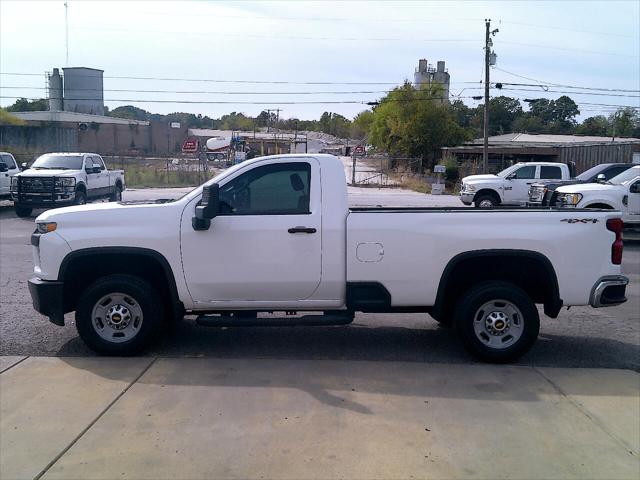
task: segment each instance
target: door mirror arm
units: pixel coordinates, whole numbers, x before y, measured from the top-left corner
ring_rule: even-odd
[[[202,198],[200,204],[195,209],[195,215],[192,219],[192,225],[195,230],[207,230],[210,228],[211,220],[219,214],[219,184],[213,184],[203,187]]]

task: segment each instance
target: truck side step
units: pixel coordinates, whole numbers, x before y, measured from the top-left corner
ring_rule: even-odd
[[[321,315],[306,315],[299,317],[251,318],[252,317],[213,315],[201,315],[196,318],[196,323],[201,326],[214,327],[252,327],[275,326],[321,326],[344,325],[353,322],[354,316],[353,312],[347,311],[332,312]]]

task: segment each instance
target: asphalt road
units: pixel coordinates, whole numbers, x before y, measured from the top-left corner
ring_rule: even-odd
[[[232,358],[317,359],[421,362],[428,363],[474,363],[473,359],[463,350],[450,330],[441,328],[425,314],[357,314],[353,324],[341,327],[201,328],[189,317],[146,353],[150,356],[182,356]],[[626,245],[622,270],[631,278],[627,303],[617,307],[601,309],[578,307],[562,311],[558,319],[550,319],[543,316],[540,337],[536,345],[520,362],[524,365],[570,367],[590,367],[640,369],[640,246]],[[29,236],[33,230],[33,218],[17,218],[10,207],[0,205],[0,355],[89,356],[94,355],[77,337],[72,314],[66,315],[66,327],[57,327],[33,310],[26,283],[32,268],[32,255]],[[350,189],[351,204],[422,205],[458,205],[457,199],[450,197],[434,197],[406,191],[383,189]],[[125,199],[162,198],[179,196],[185,189],[151,189],[125,192]]]

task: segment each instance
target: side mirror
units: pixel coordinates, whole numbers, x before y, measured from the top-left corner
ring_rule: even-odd
[[[7,172],[8,170],[8,166],[4,163],[0,163],[0,172]]]
[[[508,180],[514,180],[512,179],[516,178],[516,174],[515,172],[510,174],[505,178]]]
[[[636,182],[630,186],[629,192],[632,193],[640,193],[640,182]]]
[[[606,179],[605,175],[601,173],[597,175],[596,180],[599,183],[603,183],[607,180]]]
[[[93,169],[93,173],[101,173],[102,169],[102,168],[98,166],[94,166]]]
[[[24,162],[20,165],[21,170],[23,170],[27,169],[27,164],[28,163]]]
[[[213,184],[203,187],[202,198],[200,203],[195,210],[195,215],[192,219],[192,225],[195,230],[209,230],[211,219],[216,217],[219,213],[219,184]]]

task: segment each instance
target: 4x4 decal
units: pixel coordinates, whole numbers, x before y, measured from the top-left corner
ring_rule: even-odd
[[[587,224],[588,223],[596,223],[600,220],[592,218],[591,218],[584,218],[580,219],[562,219],[561,222],[566,222],[570,224],[581,223]]]

